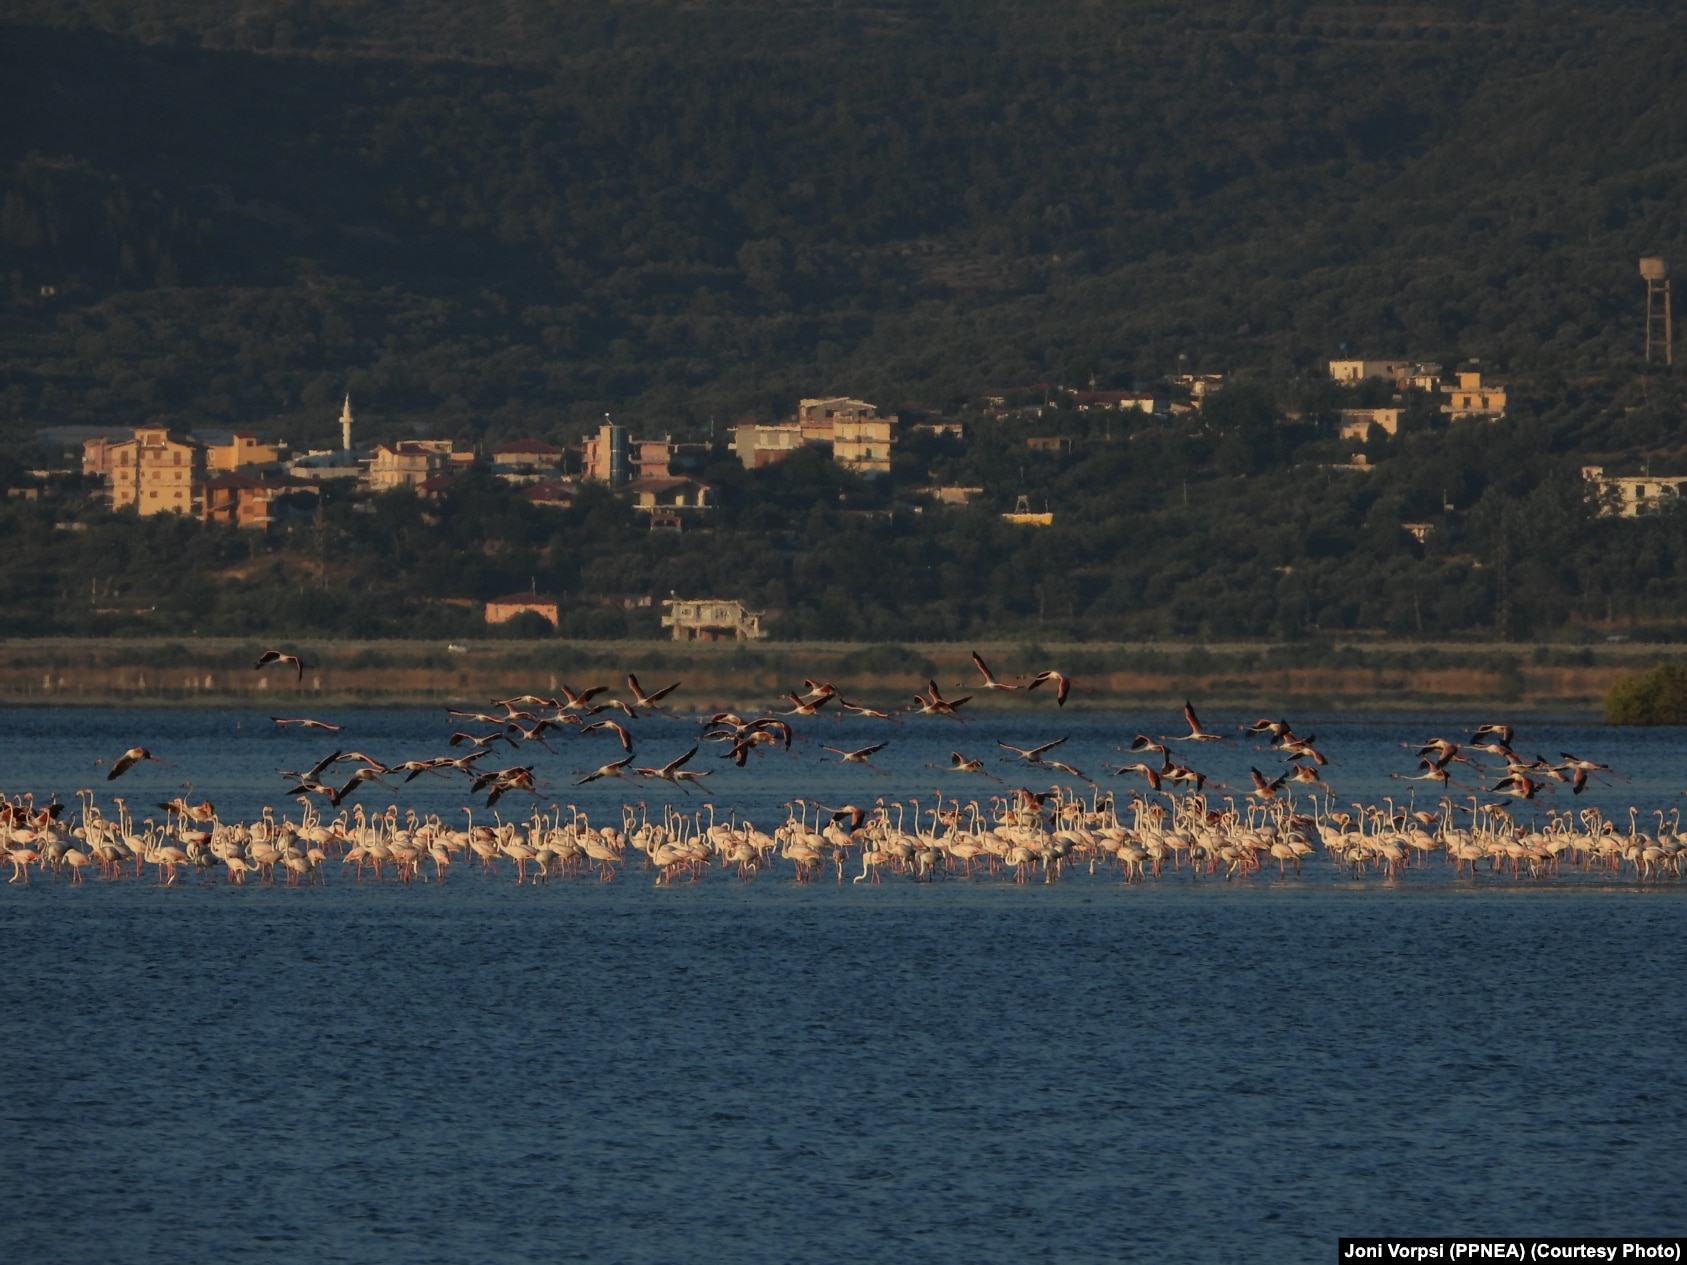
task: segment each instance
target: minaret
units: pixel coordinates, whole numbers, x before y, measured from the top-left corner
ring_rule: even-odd
[[[348,393],[345,398],[343,409],[340,419],[342,434],[342,450],[349,452],[352,448],[352,434],[353,416]]]

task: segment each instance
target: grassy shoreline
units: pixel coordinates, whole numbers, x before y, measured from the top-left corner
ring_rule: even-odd
[[[832,680],[853,699],[901,706],[930,678],[948,695],[975,693],[979,680],[968,654],[977,648],[1004,680],[1052,665],[1075,679],[1070,708],[1179,706],[1186,696],[1210,707],[1353,711],[1459,707],[1593,715],[1616,677],[1662,662],[1687,662],[1687,648],[1633,643],[1582,647],[1466,643],[1338,642],[1303,645],[1156,643],[1124,645],[733,643],[485,641],[454,650],[436,641],[283,642],[313,666],[297,682],[284,668],[252,669],[257,654],[269,644],[257,639],[185,639],[174,640],[17,639],[0,642],[0,702],[8,705],[163,706],[253,706],[289,712],[328,707],[430,705],[605,684],[621,695],[627,671],[638,672],[646,689],[683,681],[675,701],[687,709],[769,706],[806,677]],[[992,706],[1044,706],[1044,696],[995,695]]]

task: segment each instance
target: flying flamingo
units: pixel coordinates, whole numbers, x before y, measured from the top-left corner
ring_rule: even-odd
[[[1035,690],[1045,683],[1054,685],[1057,706],[1063,707],[1072,687],[1072,681],[1060,672],[1050,669],[1036,673],[1027,687],[1028,690]]]
[[[1223,735],[1203,729],[1190,703],[1186,700],[1183,713],[1191,732],[1181,736],[1162,736],[1164,741],[1221,742],[1228,741]]]
[[[306,664],[299,657],[271,649],[264,651],[254,665],[254,669],[261,669],[267,665],[274,663],[291,664],[296,668],[296,680],[302,681],[303,671],[308,667],[315,666]]]
[[[677,682],[647,694],[642,691],[635,675],[629,673],[626,679],[628,687],[638,706],[649,709],[656,709],[661,699],[679,687],[681,683]]]
[[[114,780],[122,775],[139,762],[148,761],[164,764],[168,767],[174,767],[154,756],[145,747],[136,747],[128,750],[120,756],[108,773],[107,780]]]
[[[971,654],[971,659],[977,669],[983,677],[983,688],[987,690],[998,690],[1011,691],[1025,688],[1016,684],[999,682],[978,653],[974,650]],[[1063,703],[1064,694],[1058,695]]]
[[[888,744],[883,742],[852,751],[823,745],[822,750],[840,755],[842,763],[860,764],[873,769],[877,773],[888,776],[888,772],[871,764],[870,757]]]

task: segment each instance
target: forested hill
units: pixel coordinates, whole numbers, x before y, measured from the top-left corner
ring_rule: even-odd
[[[347,386],[376,427],[472,437],[572,433],[610,407],[655,430],[786,409],[800,393],[851,392],[897,407],[946,407],[987,387],[1046,381],[1126,386],[1180,367],[1304,373],[1338,349],[1499,363],[1516,376],[1620,372],[1639,352],[1637,255],[1682,255],[1687,118],[1679,108],[1687,29],[1674,3],[988,3],[738,3],[300,0],[11,0],[0,36],[1,423],[14,437],[51,423],[264,424],[296,442],[327,438]]]

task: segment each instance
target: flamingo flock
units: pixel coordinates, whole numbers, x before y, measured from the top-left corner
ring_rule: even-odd
[[[1504,807],[1442,798],[1431,811],[1355,803],[1339,811],[1312,797],[1309,816],[1286,802],[1214,801],[1202,794],[1131,796],[1123,806],[1108,792],[1085,797],[1058,787],[1046,793],[1017,792],[964,801],[957,798],[878,800],[869,808],[792,799],[779,822],[761,826],[735,813],[718,816],[712,803],[690,814],[672,805],[622,804],[611,822],[596,823],[578,805],[532,805],[526,815],[476,824],[470,807],[461,823],[391,807],[370,815],[360,803],[324,820],[305,799],[297,819],[267,810],[251,822],[200,821],[189,811],[137,824],[122,801],[108,814],[85,792],[70,819],[35,810],[25,797],[6,801],[0,820],[11,883],[145,880],[169,887],[185,881],[319,885],[338,875],[351,882],[446,883],[455,865],[485,878],[512,873],[517,884],[645,872],[659,885],[701,881],[713,869],[750,881],[762,875],[874,883],[893,876],[918,882],[976,879],[1053,883],[1073,874],[1136,883],[1170,878],[1242,880],[1273,867],[1282,879],[1317,862],[1350,879],[1397,878],[1408,870],[1442,865],[1455,877],[1549,878],[1577,874],[1650,883],[1687,877],[1687,836],[1680,832],[1679,812],[1656,811],[1649,831],[1632,809],[1626,826],[1593,809],[1548,813],[1545,822],[1519,823]]]
[[[629,700],[609,698],[605,687],[496,700],[497,711],[451,710],[453,752],[392,762],[338,748],[301,769],[283,771],[296,816],[265,808],[251,821],[224,820],[212,804],[178,797],[137,818],[128,800],[79,790],[74,807],[26,794],[0,798],[0,857],[11,869],[9,884],[151,881],[314,886],[334,881],[444,884],[456,870],[482,879],[511,874],[518,885],[643,872],[660,885],[699,882],[715,869],[748,881],[771,875],[799,883],[974,880],[1054,883],[1072,875],[1137,883],[1170,879],[1243,881],[1274,868],[1279,881],[1318,865],[1348,880],[1391,879],[1439,864],[1457,878],[1547,879],[1578,874],[1645,883],[1681,879],[1687,872],[1679,809],[1612,820],[1596,808],[1517,803],[1623,779],[1607,765],[1563,752],[1558,761],[1519,756],[1510,726],[1481,725],[1461,741],[1438,736],[1414,745],[1418,771],[1391,776],[1438,786],[1434,799],[1340,803],[1326,776],[1337,762],[1286,720],[1261,719],[1230,734],[1206,727],[1185,703],[1186,733],[1137,737],[1117,749],[1145,759],[1100,766],[1107,777],[1141,776],[1145,784],[1115,792],[1052,753],[1067,737],[1027,747],[996,738],[996,764],[1022,774],[1061,775],[1046,789],[1009,786],[985,760],[954,751],[940,770],[1003,783],[995,794],[873,797],[859,806],[792,797],[781,820],[756,821],[709,798],[695,811],[639,799],[598,810],[553,800],[536,760],[483,769],[496,749],[551,748],[549,738],[612,738],[620,757],[575,775],[575,788],[609,779],[666,784],[683,796],[720,770],[694,764],[707,743],[731,769],[780,753],[792,758],[809,737],[795,729],[832,705],[866,719],[902,724],[902,717],[849,701],[830,683],[811,680],[780,696],[789,709],[748,717],[725,711],[702,716],[689,750],[638,765],[632,724],[662,706],[679,683],[648,692],[628,673]],[[396,792],[422,776],[467,778],[468,796],[487,798],[452,815],[347,802],[372,785]],[[1282,764],[1274,773],[1250,766],[1251,787],[1238,793],[1174,754],[1184,747],[1236,746],[1251,739]],[[1053,683],[1056,706],[1063,706],[1074,684],[1059,671],[1038,672],[1025,687],[999,678],[974,654],[985,695]],[[934,679],[906,711],[956,722],[971,696],[945,697]],[[888,776],[871,758],[895,739],[855,747],[817,744],[830,763]],[[111,762],[108,781],[164,760],[138,745]],[[342,727],[302,717],[274,718],[284,732],[340,734]],[[259,664],[297,662],[274,651]]]

